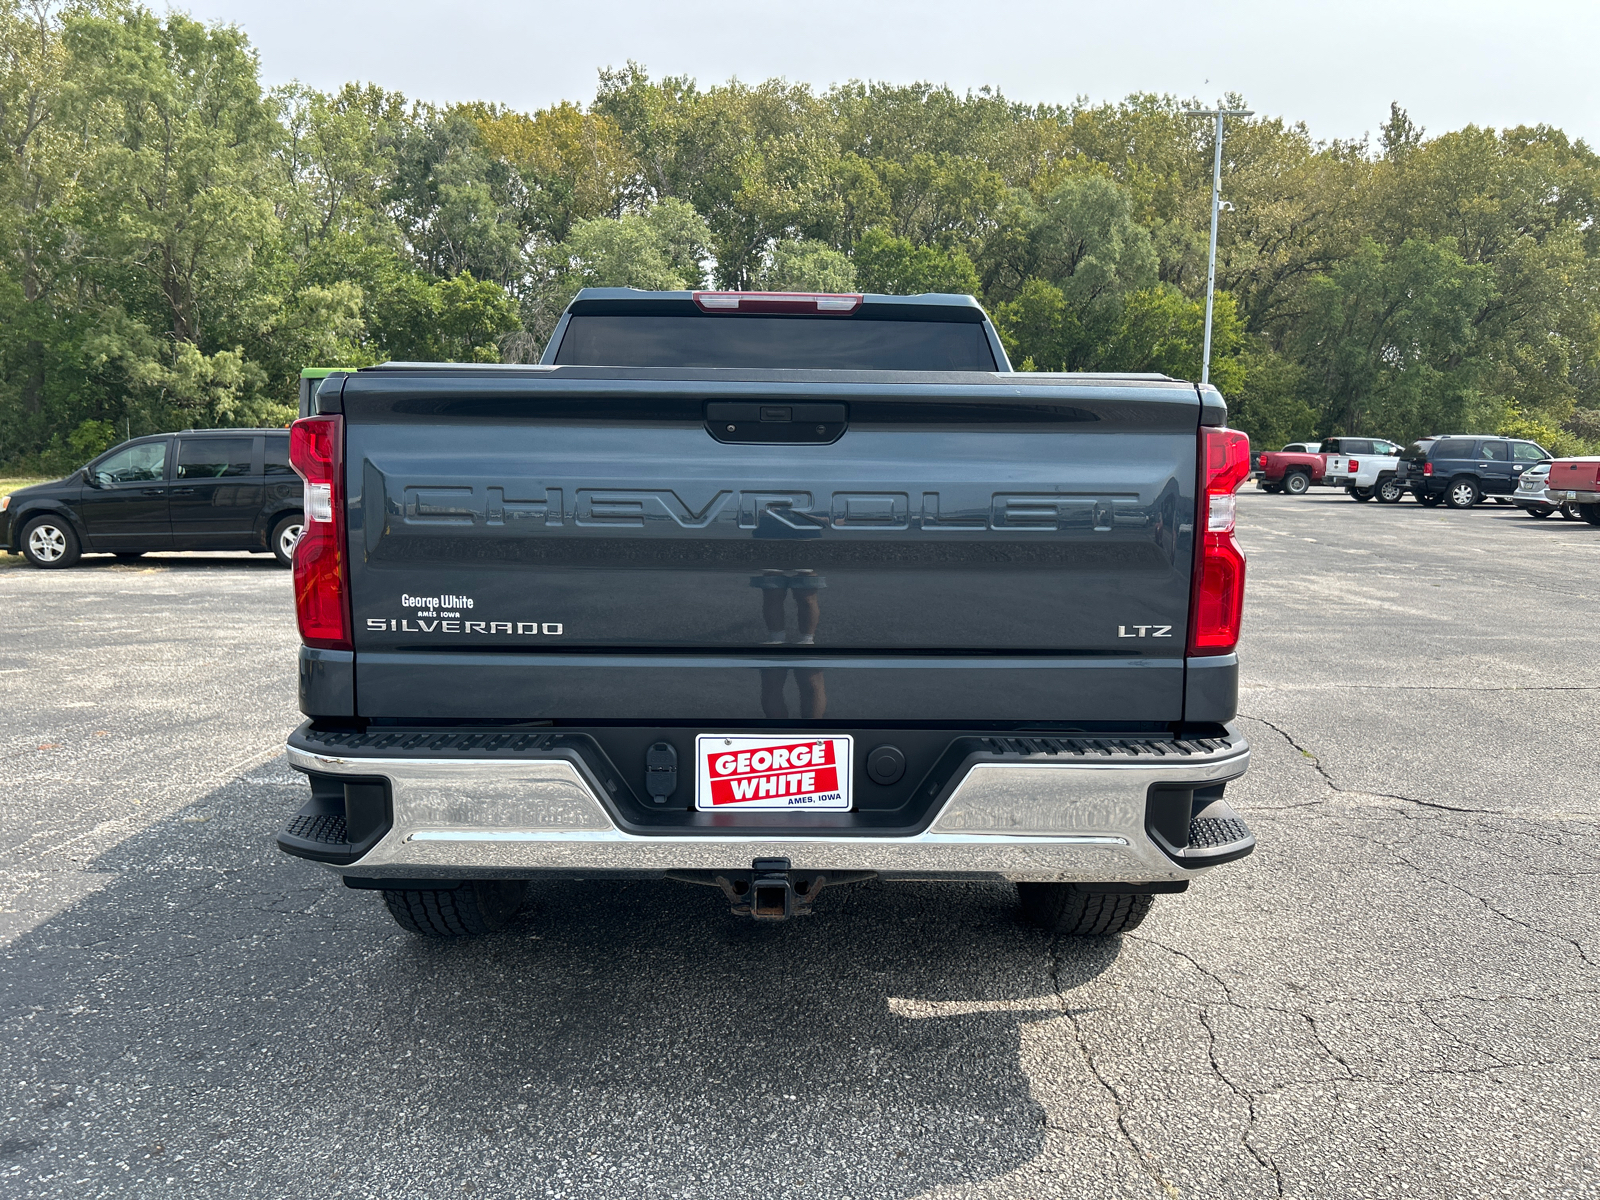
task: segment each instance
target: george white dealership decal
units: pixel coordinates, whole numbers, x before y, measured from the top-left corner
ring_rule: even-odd
[[[450,634],[521,637],[534,636],[563,636],[563,622],[470,620],[476,602],[472,597],[450,594],[435,596],[418,596],[402,593],[399,605],[408,612],[401,618],[370,617],[365,620],[366,631],[427,634]]]

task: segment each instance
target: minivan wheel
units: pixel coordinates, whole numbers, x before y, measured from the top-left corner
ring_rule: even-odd
[[[1399,503],[1404,495],[1404,490],[1391,475],[1381,479],[1377,485],[1376,492],[1376,497],[1379,503],[1390,504]]]
[[[303,531],[303,517],[297,513],[283,518],[276,523],[270,537],[270,544],[273,553],[279,564],[285,567],[292,567],[294,550],[296,544]]]
[[[1302,472],[1294,472],[1287,475],[1284,480],[1283,487],[1288,494],[1297,496],[1303,495],[1309,490],[1310,484],[1309,476]]]
[[[49,517],[40,517],[29,523],[22,533],[20,541],[23,557],[32,565],[40,568],[53,569],[71,567],[81,558],[81,546],[75,533],[65,521]]]
[[[1030,922],[1054,933],[1070,936],[1110,936],[1124,933],[1136,928],[1150,911],[1154,897],[1147,894],[1121,894],[1085,891],[1070,883],[1023,882],[1017,885],[1023,914]]]
[[[1456,509],[1468,509],[1477,504],[1481,498],[1481,492],[1477,484],[1469,479],[1451,481],[1446,494],[1446,502],[1449,507]]]

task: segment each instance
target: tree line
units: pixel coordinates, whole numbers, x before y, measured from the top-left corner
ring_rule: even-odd
[[[1135,95],[1113,104],[1020,105],[995,91],[853,82],[822,91],[782,80],[702,86],[685,77],[652,78],[638,64],[601,72],[595,97],[526,114],[491,102],[437,106],[364,82],[328,94],[296,84],[265,90],[245,32],[113,1],[0,0],[0,462],[15,469],[66,470],[126,435],[193,426],[281,424],[293,417],[300,367],[400,360],[534,361],[569,298],[582,286],[968,292],[983,301],[1021,369],[1199,372],[1214,126],[1172,96]],[[1226,142],[1212,377],[1228,399],[1233,422],[1262,444],[1344,432],[1407,439],[1442,430],[1528,435],[1563,453],[1600,448],[1600,157],[1553,127],[1467,128],[1430,137],[1396,104],[1374,140],[1318,142],[1304,125],[1267,117],[1231,122]]]

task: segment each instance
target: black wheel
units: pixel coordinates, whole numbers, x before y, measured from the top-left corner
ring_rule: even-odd
[[[294,548],[303,530],[303,517],[296,513],[281,518],[274,526],[269,539],[269,544],[278,563],[285,567],[292,567]]]
[[[1560,507],[1559,511],[1564,519],[1575,521],[1583,519],[1576,506],[1571,503],[1563,503]]]
[[[1294,472],[1285,476],[1282,487],[1288,494],[1297,496],[1304,495],[1310,488],[1310,479],[1308,475],[1302,472]]]
[[[139,559],[143,556],[145,552],[139,551],[122,551],[120,552],[115,552],[115,557],[120,560],[130,561]]]
[[[1546,506],[1542,507],[1530,507],[1526,509],[1529,515],[1535,518],[1542,519],[1547,518],[1553,514],[1556,509]]]
[[[1149,895],[1112,894],[1082,891],[1071,883],[1018,883],[1018,888],[1023,914],[1033,923],[1053,932],[1071,936],[1112,936],[1130,931],[1140,924],[1151,908],[1153,897]]]
[[[1392,476],[1387,476],[1380,479],[1376,487],[1376,497],[1379,503],[1388,504],[1399,503],[1405,493],[1403,488],[1396,482]]]
[[[1600,504],[1578,504],[1577,508],[1580,516],[1590,524],[1600,526]]]
[[[1429,507],[1436,507],[1443,501],[1442,495],[1429,493],[1418,493],[1416,499],[1423,505]]]
[[[1349,487],[1346,490],[1348,495],[1355,500],[1359,502],[1366,502],[1372,500],[1375,494],[1375,488]]]
[[[1269,494],[1277,494],[1281,493],[1282,489],[1281,485],[1263,485],[1261,490]]]
[[[51,516],[43,516],[30,521],[21,534],[20,540],[22,555],[32,566],[48,569],[67,568],[77,563],[81,556],[80,541],[67,521]]]
[[[1463,478],[1450,481],[1445,498],[1448,506],[1454,509],[1470,509],[1482,500],[1482,492],[1477,483],[1471,479]]]
[[[384,901],[392,917],[402,928],[419,935],[443,938],[478,936],[503,928],[516,913],[526,894],[526,882],[521,880],[467,881],[452,890],[384,890]]]

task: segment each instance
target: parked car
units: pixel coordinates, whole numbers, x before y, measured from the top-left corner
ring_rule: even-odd
[[[1394,480],[1401,446],[1382,439],[1339,436],[1322,441],[1320,448],[1325,458],[1324,485],[1344,488],[1354,499],[1364,502],[1376,496],[1380,503],[1398,503],[1405,493]]]
[[[1517,481],[1525,470],[1552,457],[1537,443],[1509,438],[1472,435],[1445,435],[1420,439],[1409,446],[1400,456],[1395,480],[1424,505],[1433,506],[1444,503],[1453,508],[1468,509],[1488,497],[1510,498],[1517,490]]]
[[[1518,489],[1512,498],[1512,503],[1536,518],[1544,519],[1559,511],[1566,520],[1583,520],[1576,504],[1552,496],[1547,489],[1547,481],[1551,463],[1540,463],[1526,469],[1519,479]]]
[[[1587,456],[1554,460],[1550,466],[1547,483],[1547,493],[1552,500],[1557,499],[1574,506],[1582,517],[1591,524],[1600,525],[1600,456]]]
[[[1325,461],[1318,442],[1290,443],[1278,452],[1264,452],[1259,456],[1257,488],[1270,493],[1286,492],[1292,495],[1303,495],[1313,485],[1321,482],[1325,473]]]
[[[128,559],[159,550],[214,550],[270,552],[287,568],[302,527],[303,485],[290,465],[288,429],[223,429],[145,436],[119,445],[64,479],[23,488],[0,500],[0,544],[40,568],[62,568],[74,565],[84,552],[108,552]]]

